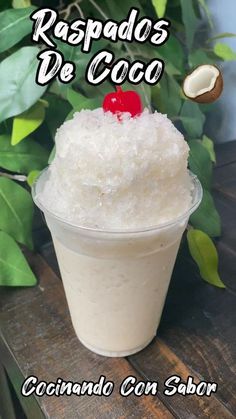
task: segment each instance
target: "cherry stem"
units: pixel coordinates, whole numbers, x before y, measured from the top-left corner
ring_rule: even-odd
[[[118,92],[122,92],[122,90],[121,86],[117,86],[116,84],[115,88],[116,86],[116,91]]]

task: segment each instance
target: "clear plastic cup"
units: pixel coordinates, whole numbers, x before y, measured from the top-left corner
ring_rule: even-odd
[[[117,357],[130,355],[139,351],[148,345],[155,336],[160,320],[172,272],[181,239],[191,213],[198,207],[202,197],[202,188],[196,176],[192,175],[193,188],[192,195],[192,205],[186,213],[170,222],[162,225],[130,231],[106,231],[76,226],[57,216],[53,212],[48,210],[40,200],[40,193],[48,177],[48,170],[44,170],[33,187],[33,199],[37,206],[42,210],[51,233],[56,253],[74,329],[80,341],[93,352],[104,356]]]

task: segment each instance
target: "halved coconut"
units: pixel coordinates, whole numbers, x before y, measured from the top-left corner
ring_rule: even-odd
[[[213,102],[221,95],[223,88],[223,80],[222,75],[220,71],[216,66],[212,65],[204,64],[206,65],[201,65],[194,69],[185,79],[183,83],[183,91],[186,97],[196,102],[201,103],[209,103]]]

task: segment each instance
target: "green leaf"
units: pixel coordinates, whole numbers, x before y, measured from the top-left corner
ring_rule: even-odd
[[[197,138],[201,137],[203,131],[203,127],[205,122],[205,117],[203,113],[201,111],[198,104],[192,102],[188,100],[186,100],[183,105],[182,110],[181,108],[180,118],[187,133],[191,138]]]
[[[182,101],[180,95],[180,86],[174,78],[166,75],[162,79],[160,83],[160,89],[156,89],[156,85],[152,90],[152,101],[155,107],[159,111],[168,115],[168,117],[175,117],[179,112],[181,107]],[[171,95],[171,100],[169,99]]]
[[[79,111],[83,109],[94,109],[100,106],[101,104],[101,102],[99,98],[93,99],[89,99],[77,92],[72,89],[68,88],[67,93],[67,98],[69,102],[72,106],[74,111]]]
[[[170,61],[165,61],[165,59],[164,58],[165,65],[165,72],[170,76],[174,76],[181,75],[181,74],[180,70],[175,67]],[[163,56],[162,58],[161,54],[157,53],[157,57],[163,59]]]
[[[15,146],[12,146],[10,141],[11,137],[7,135],[0,135],[0,166],[3,168],[13,172],[22,173],[28,173],[32,170],[41,170],[47,165],[48,155],[48,151],[46,150],[35,141],[29,138],[25,139]]]
[[[68,88],[67,91],[67,99],[73,108],[74,109],[75,107],[81,105],[79,104],[87,100],[84,96],[70,88]]]
[[[45,108],[43,104],[38,101],[38,102],[29,109],[18,116],[14,118],[13,123],[12,136],[11,141],[12,145],[16,145],[26,137],[37,129],[42,123],[44,119],[45,115]]]
[[[49,104],[49,106],[46,110],[46,115],[45,120],[51,135],[53,139],[54,139],[56,131],[61,125],[65,120],[67,116],[71,109],[71,107],[67,100],[65,100],[53,94],[48,94],[47,93],[46,98]]]
[[[76,112],[73,108],[69,113],[66,118],[66,121],[71,120],[73,117],[75,112]],[[51,163],[55,156],[55,152],[54,155],[52,152],[52,157],[50,154],[49,159],[49,163]],[[53,150],[52,151],[53,153]]]
[[[217,56],[226,61],[232,61],[236,60],[236,52],[233,51],[228,45],[221,43],[216,43],[214,47],[214,52]]]
[[[26,260],[19,247],[12,237],[6,233],[0,230],[0,286],[31,286],[35,285],[37,281]]]
[[[48,164],[52,164],[51,163],[53,160],[55,156],[56,152],[56,147],[54,144],[54,147],[52,149],[48,159]]]
[[[215,207],[213,199],[209,191],[203,189],[203,197],[200,205],[196,211],[192,214],[190,218],[190,222],[194,227],[199,229],[203,231],[212,237],[216,237],[220,236],[221,232],[221,226],[220,217]]]
[[[115,17],[117,21],[121,21],[126,16],[127,16],[131,8],[136,7],[137,7],[140,12],[138,17],[141,17],[145,15],[141,3],[141,1],[136,0],[134,5],[134,0],[119,1],[103,0],[99,3],[101,4],[101,8],[106,15],[110,17]],[[100,12],[98,13],[95,8],[96,17],[101,18],[101,16],[104,17]]]
[[[223,33],[221,33],[213,37],[208,39],[207,42],[209,42],[219,39],[227,38],[236,37],[236,34],[235,33],[225,32]]]
[[[201,277],[210,284],[220,288],[225,288],[225,286],[221,280],[218,273],[218,257],[216,249],[211,239],[203,232],[199,230],[190,229],[187,234],[187,239],[190,253],[194,260],[197,264],[199,268]]]
[[[152,0],[152,3],[155,9],[156,13],[159,18],[162,18],[165,14],[166,9],[167,5],[167,0]]]
[[[207,55],[204,51],[200,49],[197,49],[195,50],[189,54],[188,60],[189,66],[190,68],[195,67],[202,64],[215,64],[215,60],[214,60]]]
[[[38,102],[44,106],[44,108],[48,108],[49,106],[49,102],[46,100],[41,98],[41,100],[40,98]]]
[[[189,157],[189,166],[191,170],[194,174],[196,174],[202,185],[205,189],[210,189],[212,180],[212,164],[209,153],[208,152],[205,148],[200,141],[195,140],[191,140],[189,143],[190,150]]]
[[[38,47],[23,47],[7,58],[0,63],[0,122],[12,116],[18,115],[20,114],[32,106],[42,95],[46,89],[46,86],[40,86],[36,84],[35,79],[36,72],[38,65],[38,61],[36,57],[39,51]]]
[[[2,11],[6,9],[9,9],[11,6],[11,0],[3,0],[5,1],[1,1],[0,4],[0,11]]]
[[[208,151],[212,162],[216,163],[216,157],[214,149],[214,143],[210,138],[205,135],[203,135],[202,142],[202,144]]]
[[[41,172],[37,170],[34,170],[30,172],[27,177],[27,182],[30,187],[32,187],[33,184],[36,180]]]
[[[35,10],[35,7],[27,7],[29,8],[17,9],[9,9],[4,11],[0,13],[0,53],[10,48],[16,44],[24,37],[31,32],[32,28],[32,23],[29,17],[31,13]]]
[[[10,235],[17,241],[23,244],[32,249],[33,248],[32,239],[32,234],[31,230],[32,226],[33,208],[33,202],[29,193],[22,187],[13,181],[9,179],[4,177],[0,177],[0,206],[1,210],[0,225],[0,229],[6,232]]]
[[[206,15],[209,23],[210,27],[213,28],[213,24],[211,14],[205,0],[198,0]]]
[[[149,45],[138,45],[135,52],[130,52],[129,56],[131,60],[134,60],[133,54],[136,54],[137,57],[143,59],[148,63],[151,59],[155,58],[162,59],[165,64],[165,73],[171,76],[176,75],[181,75],[183,68],[183,64],[182,60],[183,56],[183,50],[181,50],[181,47],[177,40],[176,41],[174,37],[170,37],[170,45],[168,38],[168,42],[161,46],[156,49]],[[120,53],[115,55],[122,59],[123,57],[123,53],[121,50]]]
[[[12,3],[12,7],[16,9],[21,8],[26,8],[31,6],[31,0],[13,0]]]
[[[194,8],[193,5],[193,0],[180,0],[181,7],[182,11],[182,19],[185,27],[186,35],[186,41],[188,49],[191,50],[193,43],[194,37],[198,24],[198,20],[195,14]]]
[[[166,43],[158,48],[158,52],[164,60],[165,64],[170,63],[182,74],[184,71],[184,60],[185,60],[183,47],[182,46],[175,36],[171,35]],[[150,55],[150,60],[151,58],[151,53]],[[152,54],[153,56],[153,51]]]
[[[67,88],[68,88],[67,84],[64,84],[58,81],[58,79],[56,80],[50,84],[48,91],[49,94],[51,94],[55,95],[61,99],[66,100],[67,100],[66,96]]]

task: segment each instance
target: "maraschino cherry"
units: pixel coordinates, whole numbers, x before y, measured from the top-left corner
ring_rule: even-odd
[[[118,115],[119,120],[123,112],[129,112],[133,118],[134,117],[142,113],[142,103],[139,94],[134,91],[123,91],[121,86],[116,86],[116,92],[108,93],[105,97],[103,103],[103,109],[105,112],[109,111],[113,113]]]

